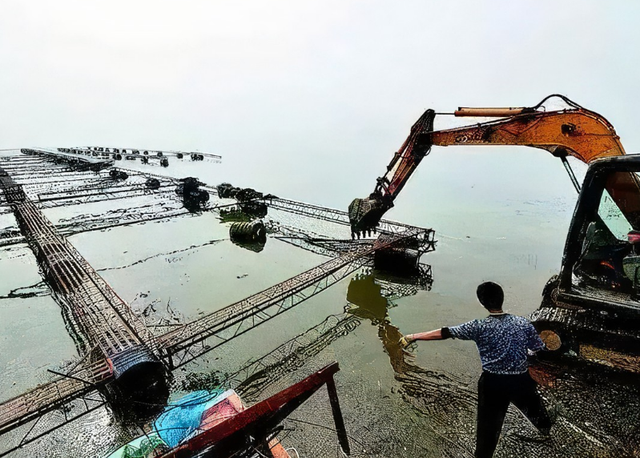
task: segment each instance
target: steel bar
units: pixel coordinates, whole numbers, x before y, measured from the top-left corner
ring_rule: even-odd
[[[111,372],[109,367],[103,359],[88,366],[84,366],[72,374],[76,379],[65,377],[59,377],[50,382],[41,385],[21,395],[0,403],[0,435],[5,433],[67,403],[72,400],[95,390],[95,386],[101,385],[111,377]],[[89,385],[81,380],[90,380],[93,385]]]
[[[91,345],[98,345],[106,358],[130,348],[144,344],[153,346],[153,339],[152,335],[130,309],[71,245],[59,235],[53,226],[27,197],[21,187],[6,175],[0,177],[0,183],[8,202],[12,204],[16,218],[21,229],[45,274],[51,282],[59,302],[67,309],[67,316],[72,317],[76,326]]]

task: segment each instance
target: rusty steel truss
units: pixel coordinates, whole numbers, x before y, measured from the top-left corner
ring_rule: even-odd
[[[207,352],[300,304],[359,269],[370,265],[373,253],[377,250],[417,243],[428,251],[434,248],[433,231],[388,221],[382,222],[380,230],[387,235],[376,242],[372,240],[351,241],[307,238],[304,243],[331,257],[326,262],[242,300],[187,324],[174,327],[164,334],[154,336],[130,308],[61,234],[62,228],[55,227],[42,213],[39,206],[92,201],[96,199],[130,195],[137,188],[106,182],[104,189],[96,190],[93,185],[105,182],[98,171],[91,178],[93,182],[79,188],[72,184],[80,176],[88,177],[91,172],[78,172],[73,164],[57,164],[57,174],[48,173],[44,170],[52,165],[50,161],[34,156],[23,156],[16,160],[4,161],[0,169],[0,186],[4,199],[2,203],[14,213],[22,236],[36,256],[40,269],[63,313],[83,358],[74,368],[45,384],[0,404],[0,435],[33,421],[31,428],[20,442],[19,446],[43,436],[36,427],[41,414],[59,410],[65,414],[63,424],[103,405],[91,397],[118,376],[113,363],[133,352],[143,351],[169,369],[180,367]],[[283,199],[273,199],[271,205],[281,210],[347,225],[348,218],[345,212]],[[29,178],[28,170],[43,180],[40,187],[30,186],[29,197],[20,182]],[[355,320],[347,319],[335,327],[347,326]],[[72,415],[67,415],[67,406],[75,404]],[[172,217],[169,211],[159,218]],[[174,182],[166,181],[165,187],[173,186]]]
[[[367,263],[369,255],[373,254],[375,250],[392,246],[406,239],[415,237],[419,233],[416,229],[390,237],[378,247],[366,246],[361,249],[345,253],[262,291],[158,337],[158,343],[164,358],[172,369],[179,367],[233,338],[250,330],[301,303],[341,280]]]
[[[350,226],[348,213],[344,211],[315,205],[292,200],[275,197],[265,201],[269,207],[280,210],[313,218],[331,222],[342,225]],[[415,226],[389,220],[382,219],[377,229],[378,233],[394,234],[409,230],[414,230]],[[433,240],[434,230],[428,229],[425,235],[429,237]]]

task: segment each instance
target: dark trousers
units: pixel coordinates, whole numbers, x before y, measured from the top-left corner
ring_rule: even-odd
[[[540,431],[548,430],[552,425],[541,398],[536,389],[536,384],[527,372],[515,375],[494,374],[487,372],[483,372],[478,383],[478,400],[476,458],[492,457],[500,435],[503,423],[509,404],[513,403]]]

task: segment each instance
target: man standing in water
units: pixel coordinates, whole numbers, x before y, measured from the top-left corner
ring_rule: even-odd
[[[400,344],[404,347],[417,340],[438,340],[452,338],[472,340],[476,343],[481,359],[483,371],[478,383],[478,398],[476,458],[492,457],[498,441],[508,406],[512,403],[521,410],[530,421],[544,434],[548,434],[551,426],[551,422],[540,396],[536,390],[536,384],[528,373],[528,353],[543,349],[544,345],[531,323],[525,318],[508,314],[502,311],[504,296],[503,290],[497,283],[485,282],[478,286],[477,291],[478,300],[489,312],[489,316],[483,319],[474,320],[457,326],[443,328],[427,332],[407,335],[400,340]]]

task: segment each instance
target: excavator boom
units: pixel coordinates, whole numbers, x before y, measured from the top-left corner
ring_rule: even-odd
[[[625,155],[625,152],[613,127],[600,115],[583,109],[547,112],[522,113],[509,118],[479,124],[475,126],[438,131],[427,134],[433,145],[447,146],[452,145],[521,145],[544,149],[556,156],[572,156],[587,164],[600,157]]]
[[[427,110],[412,127],[409,136],[387,167],[387,173],[378,179],[374,192],[367,198],[354,200],[348,208],[353,233],[359,235],[363,232],[374,230],[384,213],[392,207],[395,199],[422,159],[430,152],[432,145],[444,146],[459,145],[520,145],[544,149],[565,161],[566,156],[572,156],[588,164],[598,158],[624,155],[625,152],[613,127],[604,117],[573,102],[564,96],[551,95],[533,107],[515,108],[459,108],[453,115],[460,117],[492,117],[497,119],[469,126],[437,131],[432,130],[435,116],[434,110]],[[555,111],[544,111],[543,104],[551,97],[559,97],[567,104],[568,108]],[[637,179],[630,177],[633,185],[638,187]]]

